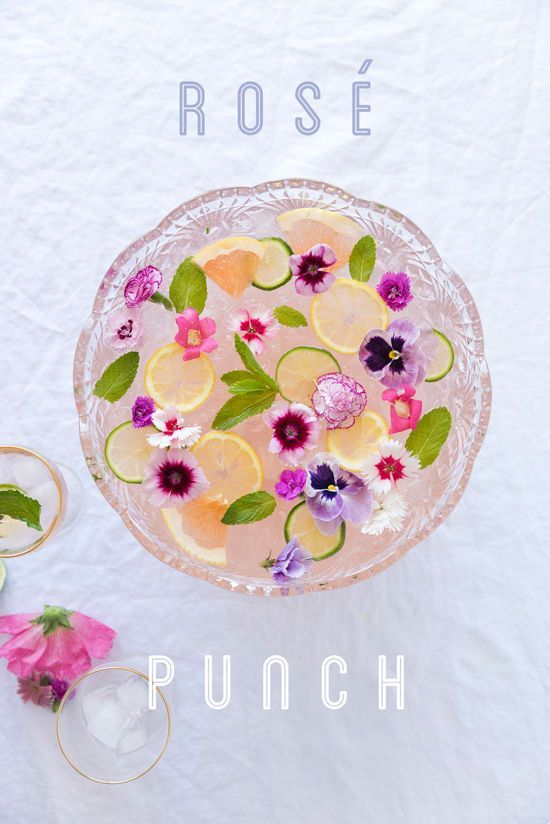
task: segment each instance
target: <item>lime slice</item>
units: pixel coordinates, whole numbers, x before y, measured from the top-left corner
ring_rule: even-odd
[[[268,237],[260,240],[264,250],[264,256],[258,264],[252,285],[265,291],[270,291],[278,288],[286,283],[290,280],[292,275],[289,266],[289,258],[293,251],[286,242],[280,238],[272,237]]]
[[[293,537],[297,538],[302,548],[310,553],[314,561],[324,560],[338,552],[344,544],[346,533],[345,521],[341,523],[340,527],[334,535],[325,535],[317,529],[314,519],[307,509],[306,502],[303,501],[293,508],[287,517],[284,528],[284,535],[287,542]]]
[[[133,427],[132,421],[122,423],[108,435],[105,446],[105,457],[109,467],[115,476],[126,483],[142,483],[144,475],[144,471],[154,448],[147,441],[147,436],[157,431],[153,426],[138,428]]]
[[[6,579],[7,573],[6,568],[4,563],[0,560],[0,591],[1,591],[4,585]]]
[[[452,344],[446,336],[438,330],[434,329],[432,331],[435,342],[434,354],[429,364],[429,373],[425,379],[426,382],[437,382],[446,376],[450,371],[454,363],[454,352]]]
[[[289,401],[295,401],[306,404],[311,404],[311,396],[316,388],[316,380],[319,376],[332,372],[341,372],[340,365],[334,356],[325,349],[308,346],[299,346],[288,351],[281,357],[277,365],[275,377],[282,397]]]

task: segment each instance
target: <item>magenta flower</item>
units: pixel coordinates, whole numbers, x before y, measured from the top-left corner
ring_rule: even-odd
[[[42,707],[51,707],[55,698],[49,678],[33,671],[30,675],[23,678],[18,678],[18,684],[17,693],[25,703],[29,702]]]
[[[269,451],[278,454],[282,461],[295,465],[303,458],[306,450],[315,448],[320,430],[319,424],[312,410],[303,404],[295,403],[279,402],[264,413],[263,420],[272,428],[272,436],[269,446]]]
[[[58,606],[45,606],[43,613],[19,614],[0,617],[0,633],[9,633],[13,637],[0,647],[0,657],[8,660],[8,670],[22,678],[26,678],[34,672],[48,673],[51,678],[71,681],[90,668],[92,657],[101,659],[106,658],[109,653],[116,633],[107,626],[81,613],[72,611]]]
[[[309,571],[313,562],[311,555],[302,548],[299,543],[297,538],[293,537],[286,545],[275,561],[271,563],[270,569],[274,580],[279,583],[283,583],[294,580],[301,577]]]
[[[326,269],[336,263],[336,256],[332,248],[325,244],[317,244],[302,255],[291,255],[289,259],[289,265],[292,273],[295,277],[295,290],[302,295],[311,295],[326,291],[334,282],[335,276]]]
[[[394,273],[392,272],[387,272],[382,277],[376,288],[379,294],[392,311],[401,311],[414,299],[410,287],[410,280],[407,274],[403,272]]]
[[[156,268],[152,266],[147,266],[139,271],[127,281],[124,291],[125,302],[128,308],[136,308],[149,299],[159,289],[162,282],[162,273]]]
[[[308,467],[308,479],[305,487],[307,508],[315,520],[318,530],[327,535],[333,535],[345,519],[357,524],[363,524],[370,518],[373,507],[373,495],[369,488],[359,476],[341,468],[330,454],[319,454]]]
[[[145,396],[138,396],[135,401],[132,408],[132,420],[134,428],[140,428],[148,426],[152,424],[152,416],[155,411],[155,404],[152,398]]]
[[[51,687],[54,701],[59,702],[62,700],[68,689],[69,685],[68,681],[60,679],[51,679]],[[74,696],[74,690],[73,692],[70,697]]]
[[[237,333],[247,343],[254,354],[259,356],[264,350],[266,341],[273,338],[278,330],[279,324],[272,312],[264,307],[259,307],[252,310],[244,308],[237,309],[230,314],[228,325],[230,330]]]
[[[203,471],[200,467],[195,457],[188,451],[179,449],[167,451],[163,449],[156,449],[152,454],[151,459],[145,471],[144,486],[152,503],[162,507],[175,507],[180,506],[198,497],[207,490],[209,483]]]
[[[111,346],[118,350],[125,350],[138,348],[142,340],[143,334],[143,327],[138,312],[130,309],[123,309],[110,315],[107,324],[107,339]]]
[[[216,323],[213,318],[207,317],[201,319],[196,309],[189,307],[175,319],[179,330],[175,337],[175,341],[184,348],[183,360],[188,361],[199,357],[201,353],[212,353],[219,345],[214,337],[216,330]]]
[[[362,413],[367,403],[367,397],[366,392],[362,385],[349,376],[335,372],[331,372],[320,376],[316,381],[317,388],[311,398],[314,409],[318,417],[324,419],[328,429],[343,428],[350,428],[354,423],[356,417]]]
[[[279,480],[275,485],[275,493],[286,500],[293,500],[303,493],[307,478],[307,472],[302,468],[298,468],[294,470],[289,469],[283,470],[280,475]]]
[[[389,434],[394,434],[411,429],[415,429],[421,414],[422,408],[422,400],[414,399],[415,389],[411,386],[405,385],[400,393],[397,389],[386,389],[382,394],[382,399],[390,403],[390,424]]]
[[[375,329],[370,331],[364,339],[359,350],[359,357],[368,374],[386,386],[393,388],[419,384],[426,377],[426,344],[419,328],[411,321],[404,319],[393,321],[386,330]]]

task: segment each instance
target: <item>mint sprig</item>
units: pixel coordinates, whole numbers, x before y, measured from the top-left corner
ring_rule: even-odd
[[[182,312],[189,307],[194,308],[200,314],[204,309],[207,297],[207,286],[205,272],[191,257],[187,257],[178,267],[171,282],[169,293],[170,299],[177,312]]]
[[[128,390],[131,386],[136,376],[139,366],[140,359],[137,352],[132,351],[124,354],[109,365],[104,371],[94,387],[93,394],[99,397],[103,398],[111,403],[118,401]]]
[[[276,505],[276,500],[270,493],[262,490],[247,494],[236,500],[228,507],[221,520],[225,525],[248,524],[267,518],[274,512]]]
[[[284,305],[276,307],[273,312],[274,315],[281,325],[292,327],[300,327],[307,326],[308,324],[306,317],[299,311],[289,306]]]
[[[259,391],[249,391],[237,394],[224,403],[216,415],[212,424],[212,429],[225,431],[231,429],[239,423],[248,418],[254,416],[263,412],[270,408],[276,397],[276,392],[270,389],[265,388]]]
[[[410,433],[405,444],[409,452],[418,458],[421,468],[425,468],[433,463],[438,456],[449,434],[451,426],[451,415],[447,407],[438,407],[430,411],[421,417],[415,429]]]
[[[279,389],[274,379],[269,376],[261,366],[253,354],[250,348],[244,340],[239,335],[235,333],[234,339],[235,343],[235,348],[247,370],[257,377],[262,384],[276,391]]]
[[[7,516],[16,520],[25,522],[27,526],[38,531],[43,531],[40,521],[41,505],[37,500],[16,489],[5,489],[0,491],[0,518]]]
[[[376,244],[372,236],[366,235],[358,240],[351,253],[349,261],[349,268],[351,277],[356,280],[362,282],[366,282],[370,279],[376,260]]]

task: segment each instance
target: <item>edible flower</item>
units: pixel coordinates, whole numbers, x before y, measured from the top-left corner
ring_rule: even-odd
[[[124,309],[113,313],[109,318],[107,324],[107,338],[110,345],[117,350],[123,350],[134,349],[140,346],[143,335],[143,327],[138,312],[131,309]]]
[[[198,497],[207,490],[209,483],[197,460],[190,452],[178,449],[166,451],[162,449],[156,449],[152,454],[150,461],[145,470],[144,481],[144,487],[152,503],[162,507],[178,507]]]
[[[306,451],[316,446],[320,428],[316,416],[310,408],[300,403],[278,402],[265,413],[262,420],[272,428],[272,435],[269,447],[269,451],[277,454],[282,461],[295,465],[302,459]]]
[[[362,472],[374,494],[378,496],[389,493],[400,481],[414,479],[420,467],[418,459],[409,452],[398,440],[390,439],[385,441],[378,441],[377,451],[369,456],[363,465]]]
[[[364,339],[359,350],[359,358],[368,374],[388,387],[402,387],[406,385],[417,385],[425,378],[427,358],[426,345],[420,329],[410,320],[403,319],[393,321],[386,330],[376,329],[371,330]]]
[[[275,561],[269,559],[262,564],[270,570],[274,580],[279,583],[287,583],[296,579],[300,578],[310,570],[313,561],[309,553],[302,548],[297,538],[293,537],[285,546]]]
[[[142,428],[151,425],[152,421],[152,416],[155,410],[155,404],[152,398],[148,396],[138,396],[134,402],[132,409],[132,423],[135,428]]]
[[[316,381],[316,389],[311,398],[313,407],[318,417],[324,419],[328,429],[343,428],[350,428],[354,423],[356,417],[362,413],[367,403],[367,395],[363,386],[351,377],[337,372],[332,372],[320,376]]]
[[[326,269],[336,263],[336,255],[332,248],[326,244],[317,244],[301,255],[290,255],[289,264],[292,274],[295,278],[294,284],[297,292],[302,295],[311,295],[323,292],[330,288],[336,277]]]
[[[413,299],[410,286],[410,280],[407,274],[403,272],[386,272],[382,277],[376,288],[378,293],[382,298],[390,309],[394,311],[402,311]]]
[[[286,500],[293,500],[302,494],[305,488],[307,477],[307,472],[302,468],[298,468],[293,470],[289,469],[284,470],[280,475],[279,480],[275,486],[275,493]]]
[[[178,410],[173,407],[167,407],[164,409],[159,409],[154,412],[151,417],[151,422],[159,431],[148,436],[147,440],[149,444],[156,447],[165,448],[172,446],[188,447],[196,443],[200,436],[201,432],[201,427],[197,425],[190,426],[185,424],[184,420]]]
[[[249,346],[253,353],[258,356],[264,351],[265,342],[273,338],[279,328],[279,323],[270,310],[264,307],[257,307],[252,309],[242,308],[236,309],[230,314],[228,325],[230,330],[237,333]]]
[[[196,309],[188,307],[175,319],[179,330],[175,337],[175,341],[184,348],[183,361],[199,358],[202,352],[211,353],[218,347],[218,343],[213,336],[216,331],[216,323],[213,318],[207,317],[201,319]]]
[[[139,271],[127,281],[124,291],[124,297],[128,308],[136,308],[149,299],[159,289],[162,282],[162,274],[156,267],[148,266]]]
[[[389,434],[394,434],[411,429],[415,429],[421,415],[422,407],[422,401],[413,397],[416,393],[414,388],[409,385],[404,385],[401,391],[394,389],[386,389],[382,394],[382,399],[390,403],[390,425]]]
[[[318,530],[330,536],[336,532],[343,520],[349,520],[358,524],[366,523],[371,515],[373,504],[373,496],[371,491],[363,480],[359,476],[341,468],[331,454],[319,454],[308,466],[308,479],[305,487],[307,508],[315,520]]]
[[[371,517],[361,528],[361,533],[372,535],[378,535],[386,530],[393,531],[397,531],[402,528],[404,519],[406,512],[406,506],[403,498],[396,489],[391,489],[387,494],[375,497],[373,511]]]

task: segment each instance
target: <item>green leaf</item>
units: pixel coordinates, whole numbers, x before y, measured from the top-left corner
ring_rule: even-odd
[[[290,327],[300,327],[308,325],[306,317],[299,311],[289,306],[284,305],[275,308],[273,314],[282,325]]]
[[[233,382],[228,388],[232,394],[238,394],[260,392],[266,391],[266,387],[261,383],[249,372],[249,377],[245,380]]]
[[[261,490],[247,494],[236,500],[229,506],[221,520],[225,525],[245,524],[252,523],[266,518],[274,512],[276,505],[276,500],[270,493]]]
[[[278,388],[276,383],[263,369],[244,340],[235,332],[235,348],[246,368],[262,381],[265,386],[277,392]]]
[[[451,415],[447,407],[438,407],[430,411],[421,417],[416,427],[408,436],[405,446],[411,453],[417,457],[422,469],[433,463],[438,456],[448,436],[451,425]]]
[[[192,257],[187,257],[179,266],[176,271],[170,286],[169,292],[170,298],[177,312],[182,312],[189,307],[193,307],[200,314],[204,309],[207,297],[207,290],[206,277],[202,268],[194,261]]]
[[[99,397],[103,398],[112,403],[119,400],[128,390],[131,386],[136,376],[139,366],[139,353],[132,351],[124,354],[113,362],[106,368],[94,387],[93,394]]]
[[[358,240],[351,253],[349,261],[349,268],[351,277],[356,280],[362,282],[367,282],[370,278],[375,264],[376,256],[376,246],[373,236],[367,235]]]
[[[259,414],[269,408],[273,403],[277,393],[271,389],[265,388],[260,391],[248,392],[236,395],[228,400],[219,410],[212,424],[212,428],[218,430],[227,430],[249,417]]]
[[[38,531],[43,531],[40,522],[41,504],[36,500],[15,489],[5,489],[0,492],[0,517],[7,516],[16,520],[25,522],[29,527]]]
[[[169,298],[164,295],[159,291],[156,291],[149,299],[151,302],[163,305],[166,309],[170,311],[174,308],[172,303]]]
[[[232,370],[221,375],[220,379],[230,387],[233,383],[239,382],[243,380],[249,379],[252,375],[248,370]]]

